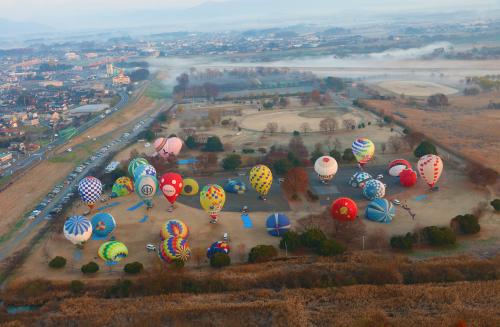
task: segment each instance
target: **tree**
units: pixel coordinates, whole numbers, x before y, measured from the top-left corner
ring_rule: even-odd
[[[220,124],[222,118],[222,114],[221,110],[213,109],[208,112],[208,120],[213,124],[211,125],[216,125]]]
[[[139,139],[144,139],[148,141],[148,142],[152,142],[155,138],[155,133],[150,130],[144,130],[146,131],[142,131],[138,136]]]
[[[282,236],[279,247],[284,250],[288,251],[293,252],[300,248],[302,245],[301,239],[301,235],[294,231],[286,231]]]
[[[417,132],[411,132],[411,131],[408,133],[404,133],[406,134],[404,138],[412,150],[417,144],[418,144],[421,142],[425,139],[425,135],[423,133]]]
[[[346,119],[341,122],[346,130],[352,130],[355,126],[356,124],[354,119]]]
[[[478,185],[485,186],[490,185],[494,185],[498,179],[499,175],[496,171],[490,168],[483,167],[479,165],[475,164],[471,164],[467,170],[468,175],[471,181]]]
[[[195,149],[197,146],[197,144],[194,137],[192,136],[188,136],[185,141],[186,146],[190,149]]]
[[[330,151],[329,155],[334,158],[337,162],[340,162],[342,158],[342,155],[338,150],[334,149],[331,151]]]
[[[124,272],[128,274],[136,274],[140,273],[143,269],[143,264],[139,262],[135,261],[137,262],[127,263],[124,267]]]
[[[73,294],[81,294],[83,291],[85,287],[85,284],[82,282],[78,280],[72,280],[70,283],[70,289]]]
[[[324,155],[322,151],[320,149],[316,148],[311,154],[311,159],[310,157],[311,163],[313,163],[314,164],[318,158],[322,157]]]
[[[325,83],[326,87],[337,92],[344,90],[345,86],[345,85],[342,79],[341,78],[333,77],[330,76],[325,79]]]
[[[210,257],[210,266],[216,268],[221,268],[227,266],[229,266],[231,262],[231,260],[228,254],[224,253],[216,253]]]
[[[452,230],[448,227],[429,226],[422,229],[422,233],[424,237],[430,245],[441,246],[452,245],[456,243],[456,237]]]
[[[452,226],[454,222],[458,224],[460,231],[464,234],[475,234],[479,232],[480,230],[480,226],[477,217],[471,214],[467,214],[463,215],[459,215],[452,219]]]
[[[206,145],[205,143],[204,151],[211,152],[219,152],[224,151],[223,145],[218,136],[212,136],[208,137]]]
[[[305,122],[301,124],[300,128],[304,135],[305,134],[306,134],[311,131],[311,128],[309,123],[307,122]]]
[[[283,159],[279,159],[273,163],[273,169],[277,175],[283,176],[284,175],[293,167],[292,163],[286,158],[281,158]]]
[[[295,136],[293,137],[292,137],[289,143],[289,151],[294,154],[297,158],[302,159],[307,158],[308,156],[308,151],[303,142],[302,138],[299,136]]]
[[[319,124],[320,131],[327,133],[333,133],[338,127],[337,121],[335,119],[331,118],[326,118],[322,120],[321,120]]]
[[[96,263],[92,261],[87,264],[83,265],[81,268],[82,273],[86,274],[90,274],[95,273],[99,270],[99,265]]]
[[[393,135],[389,137],[388,142],[389,145],[392,149],[394,153],[399,153],[403,147],[403,140],[401,137],[394,135]]]
[[[231,154],[227,156],[222,160],[222,166],[224,170],[234,170],[238,168],[239,168],[242,163],[241,156],[237,154]]]
[[[407,251],[412,249],[413,245],[415,242],[415,236],[410,233],[405,234],[407,235],[396,235],[391,237],[390,241],[390,245],[392,248]]]
[[[270,122],[266,124],[265,132],[267,132],[272,135],[278,131],[278,124],[275,122]]]
[[[248,260],[251,263],[258,263],[268,261],[272,259],[278,255],[278,252],[274,246],[270,245],[257,245],[251,249],[249,253]]]
[[[351,148],[346,148],[343,153],[342,158],[343,161],[348,163],[355,162],[356,160],[356,158],[353,153]]]
[[[60,256],[55,256],[49,263],[49,267],[57,269],[60,268],[64,267],[66,264],[66,260],[65,258]]]
[[[300,132],[295,130],[293,132],[293,136],[300,136]]]
[[[346,250],[345,246],[342,245],[336,241],[332,239],[326,239],[321,242],[320,246],[316,249],[316,253],[323,256],[333,256],[343,254]]]
[[[136,82],[146,80],[148,79],[150,74],[149,70],[144,68],[140,68],[133,71],[129,75],[131,82]]]
[[[430,154],[437,154],[437,150],[435,146],[435,145],[428,141],[425,140],[421,142],[414,151],[414,153],[415,157],[419,158],[425,155]]]
[[[272,109],[274,106],[274,102],[270,101],[267,101],[263,103],[263,107],[266,109]]]
[[[493,207],[496,212],[500,211],[500,199],[494,199],[494,200],[490,202],[491,206]]]
[[[279,106],[283,108],[287,107],[290,103],[290,100],[288,98],[284,97],[280,97],[279,102]]]
[[[441,107],[446,106],[449,104],[447,96],[441,93],[437,93],[437,94],[432,95],[427,98],[427,102],[429,106],[434,107]]]
[[[304,193],[308,189],[309,181],[307,172],[303,168],[299,167],[295,167],[290,169],[286,175],[285,180],[282,184],[284,191],[291,195],[300,193]]]

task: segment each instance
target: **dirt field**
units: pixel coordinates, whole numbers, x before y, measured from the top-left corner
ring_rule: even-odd
[[[458,90],[444,85],[431,82],[421,81],[385,81],[387,82],[382,82],[376,85],[382,88],[398,95],[403,94],[407,96],[427,97],[433,94],[440,93],[447,95],[454,94],[458,92]]]

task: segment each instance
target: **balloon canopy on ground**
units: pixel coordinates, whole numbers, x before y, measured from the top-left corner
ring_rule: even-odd
[[[108,236],[115,230],[116,226],[116,222],[114,218],[111,214],[107,213],[98,213],[92,217],[91,221],[94,235],[100,238],[104,238]]]
[[[246,191],[246,187],[245,183],[237,179],[231,179],[229,180],[228,180],[224,187],[224,190],[229,193],[238,194],[244,194]]]
[[[132,180],[128,177],[119,177],[115,182],[112,188],[111,198],[112,197],[118,197],[125,196],[133,192],[134,192],[134,186]]]
[[[369,203],[367,207],[365,212],[366,218],[372,221],[383,223],[390,223],[393,219],[395,215],[395,208],[391,202],[385,199],[377,198]]]
[[[359,172],[355,172],[353,176],[350,178],[349,183],[352,187],[359,188],[363,188],[366,181],[367,181],[373,178],[369,173],[362,171],[357,171]]]
[[[363,188],[363,194],[367,199],[372,200],[376,198],[383,198],[385,195],[385,185],[381,181],[374,179],[369,179],[365,184]]]
[[[174,236],[167,239],[161,242],[158,248],[158,254],[160,258],[167,263],[171,263],[175,260],[180,260],[185,262],[189,259],[191,255],[191,251],[186,239],[178,236]]]
[[[186,178],[188,179],[184,179],[184,184],[181,193],[181,195],[189,196],[193,196],[199,193],[199,185],[197,181],[191,178]]]
[[[113,264],[117,263],[124,258],[128,256],[128,250],[124,243],[116,241],[110,241],[102,244],[99,248],[98,253],[99,257],[105,261],[109,264]]]
[[[162,240],[163,240],[176,236],[178,236],[182,238],[187,238],[189,234],[189,231],[187,225],[183,222],[179,220],[170,220],[163,224],[163,225],[160,231],[160,236]]]
[[[65,238],[74,244],[81,244],[87,241],[91,237],[92,233],[92,225],[90,221],[86,218],[82,216],[71,216],[65,221],[63,230]]]
[[[410,169],[406,169],[402,170],[399,176],[400,184],[405,187],[410,187],[415,185],[417,180],[417,174],[413,169],[409,168]]]
[[[397,177],[399,176],[402,170],[406,169],[411,168],[411,163],[404,159],[397,159],[392,161],[391,161],[388,166],[388,172],[390,176]]]
[[[273,236],[281,236],[286,232],[290,230],[291,226],[291,224],[289,218],[285,215],[281,213],[274,213],[267,218],[266,223],[266,227],[269,234]]]
[[[356,219],[358,210],[357,206],[354,200],[349,198],[343,197],[335,200],[332,204],[330,211],[333,218],[339,221],[352,221]]]

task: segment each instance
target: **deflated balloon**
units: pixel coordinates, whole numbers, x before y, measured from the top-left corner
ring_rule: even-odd
[[[411,168],[411,163],[404,159],[397,159],[392,161],[391,161],[388,166],[388,172],[390,176],[398,177],[402,170],[406,169]]]
[[[114,241],[110,241],[102,244],[99,248],[98,253],[99,257],[105,261],[109,264],[113,264],[117,263],[122,259],[128,256],[128,250],[126,246],[122,242]]]
[[[134,186],[132,180],[128,177],[119,177],[115,182],[112,188],[111,198],[112,197],[118,197],[125,196],[133,192],[134,192]]]
[[[367,199],[372,200],[376,199],[377,198],[383,198],[385,195],[385,185],[379,180],[373,179],[369,179],[365,184],[363,188],[363,194]]]

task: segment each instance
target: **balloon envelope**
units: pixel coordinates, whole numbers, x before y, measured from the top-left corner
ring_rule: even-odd
[[[175,260],[180,260],[185,262],[189,259],[191,255],[191,251],[186,239],[178,236],[174,236],[165,240],[161,242],[158,248],[158,254],[161,259],[167,263],[171,263]]]
[[[332,204],[331,209],[331,214],[334,219],[341,221],[352,221],[356,219],[358,210],[356,203],[352,199],[343,197],[344,198],[339,198],[335,200]]]
[[[181,192],[183,185],[183,180],[180,174],[170,172],[163,175],[160,180],[160,187],[166,199],[172,204],[176,201]]]
[[[154,142],[154,146],[157,152],[161,157],[166,159],[167,158],[171,155],[178,156],[182,148],[183,142],[180,138],[176,137],[171,137],[167,139],[163,138],[158,139]]]
[[[98,213],[93,216],[91,220],[93,232],[97,237],[104,238],[106,237],[114,231],[116,227],[116,222],[114,218],[111,214],[107,213]]]
[[[112,188],[111,198],[112,197],[118,197],[125,196],[133,192],[134,192],[134,186],[132,180],[128,177],[119,177],[115,182]]]
[[[385,185],[381,181],[374,179],[369,179],[365,184],[363,188],[363,194],[366,198],[370,200],[374,200],[376,198],[383,198],[385,195]]]
[[[389,200],[377,198],[368,204],[365,212],[366,218],[372,221],[383,223],[390,223],[395,215],[395,209],[393,205]]]
[[[171,237],[178,236],[182,238],[187,238],[189,234],[188,228],[186,224],[183,222],[179,220],[170,220],[163,224],[163,225],[160,231],[160,236],[162,240],[163,240],[167,239]]]
[[[122,259],[128,256],[128,250],[126,246],[122,242],[114,241],[110,241],[102,244],[99,248],[98,253],[99,257],[108,263],[114,264],[118,262]]]
[[[361,171],[357,172],[350,178],[349,184],[353,187],[358,188],[363,188],[366,182],[367,181],[373,178],[369,173]]]
[[[138,196],[150,207],[151,207],[154,196],[158,188],[158,182],[155,177],[148,175],[143,175],[136,181],[135,186],[135,190]]]
[[[229,244],[225,241],[216,241],[218,242],[214,242],[207,250],[207,258],[209,258],[210,259],[214,254],[219,253],[229,254],[230,252],[230,248]]]
[[[92,176],[87,176],[79,182],[78,189],[81,200],[88,206],[91,208],[95,205],[96,201],[101,197],[102,191],[102,184],[100,180]]]
[[[210,184],[203,187],[202,191],[200,193],[200,203],[203,209],[211,215],[216,216],[222,209],[225,203],[226,198],[224,189],[220,186],[215,184]]]
[[[238,194],[244,194],[246,191],[246,184],[241,181],[236,179],[232,179],[228,181],[227,182],[224,187],[224,190],[229,193]]]
[[[338,171],[338,164],[336,160],[332,157],[330,156],[322,156],[315,161],[314,168],[315,171],[318,175],[321,181],[330,181]]]
[[[424,156],[420,158],[417,165],[419,174],[423,178],[430,188],[433,188],[439,179],[442,173],[443,169],[443,164],[442,159],[438,156],[433,154],[429,154]]]
[[[375,150],[375,147],[372,141],[366,138],[358,138],[357,140],[353,142],[352,147],[352,151],[358,162],[362,167],[364,165],[373,158]]]
[[[91,237],[92,233],[92,225],[90,221],[86,218],[82,216],[70,216],[64,224],[64,230],[63,228],[65,238],[74,244],[80,244],[87,241]]]
[[[410,169],[403,169],[399,175],[400,184],[405,187],[410,187],[415,185],[417,180],[417,174],[413,169],[409,168]]]
[[[145,175],[156,177],[156,170],[152,165],[148,164],[144,164],[137,167],[134,172],[134,180],[136,181],[141,177]]]
[[[267,218],[266,223],[266,227],[269,234],[273,236],[281,236],[286,232],[290,230],[291,226],[291,224],[289,218],[285,215],[281,213],[275,213],[273,214]]]
[[[142,158],[136,158],[131,160],[128,166],[128,172],[131,177],[134,178],[135,169],[140,166],[143,165],[149,164],[149,163],[146,159]]]
[[[250,171],[249,177],[251,186],[262,196],[266,196],[270,191],[273,179],[272,172],[267,166],[263,165],[255,165]]]
[[[196,180],[189,178],[185,179],[184,180],[184,184],[180,195],[193,196],[199,193],[199,185],[196,181]]]
[[[388,171],[389,175],[394,177],[398,177],[402,170],[406,169],[411,168],[411,163],[404,159],[397,159],[392,161],[391,161],[388,166]]]

